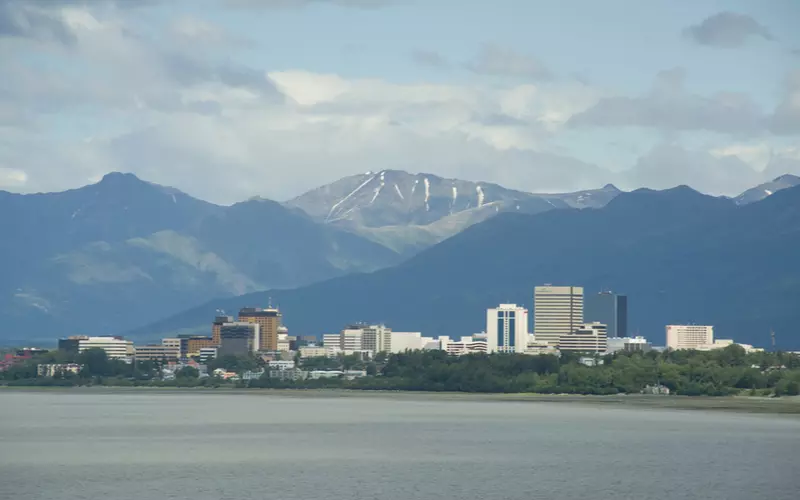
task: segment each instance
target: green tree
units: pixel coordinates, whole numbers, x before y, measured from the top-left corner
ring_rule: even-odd
[[[199,371],[197,368],[190,366],[185,366],[175,371],[175,376],[178,378],[197,379],[199,376]]]

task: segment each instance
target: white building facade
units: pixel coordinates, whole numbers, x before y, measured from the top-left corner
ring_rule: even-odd
[[[714,344],[713,326],[705,325],[666,325],[666,347],[673,350],[688,349],[698,349],[702,346],[710,345]]]
[[[487,353],[525,353],[529,339],[528,324],[528,312],[525,308],[512,304],[501,304],[496,308],[487,309],[486,341]]]

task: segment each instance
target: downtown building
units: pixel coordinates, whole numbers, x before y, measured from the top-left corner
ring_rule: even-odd
[[[180,346],[166,345],[162,344],[155,344],[139,346],[135,346],[134,351],[134,356],[137,361],[148,361],[157,360],[172,361],[177,360],[181,357]]]
[[[220,334],[221,343],[217,351],[217,356],[230,355],[234,355],[241,356],[258,352],[261,344],[260,339],[260,324],[255,322],[234,322],[221,325]]]
[[[562,335],[567,335],[572,333],[583,325],[584,321],[583,303],[584,297],[583,287],[546,285],[535,287],[534,296],[534,335],[536,342],[553,346],[557,346]]]
[[[323,339],[323,344],[327,351],[327,356],[333,356],[342,353],[348,355],[358,353],[366,354],[372,356],[380,352],[392,352],[392,343],[393,333],[391,329],[383,325],[351,324],[347,326],[339,334],[324,334]]]
[[[609,337],[620,338],[625,338],[628,334],[628,303],[627,296],[616,294],[610,291],[604,291],[596,294],[585,296],[584,313],[584,321],[587,323],[598,322],[607,325],[607,332]]]
[[[271,352],[278,351],[278,344],[279,340],[278,336],[282,318],[280,311],[276,308],[269,307],[265,309],[248,307],[250,308],[243,308],[239,311],[238,320],[239,323],[253,323],[259,325],[259,341],[256,351]]]
[[[119,336],[81,336],[72,336],[59,340],[58,345],[59,350],[76,354],[80,354],[89,349],[101,349],[105,351],[108,358],[113,359],[127,359],[134,355],[134,349],[133,342],[125,339]]]
[[[487,309],[486,340],[486,349],[488,353],[525,353],[529,341],[528,320],[528,312],[525,308],[512,304],[501,304],[496,308]]]
[[[705,325],[666,325],[666,347],[673,350],[688,349],[699,349],[705,346],[714,345],[714,339],[713,326]]]
[[[557,346],[559,351],[566,352],[595,353],[605,353],[608,349],[607,326],[598,322],[594,322],[581,325],[572,333],[560,336],[559,341]]]

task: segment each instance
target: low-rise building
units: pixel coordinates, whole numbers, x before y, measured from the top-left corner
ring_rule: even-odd
[[[637,336],[635,337],[612,337],[607,339],[607,352],[612,353],[621,351],[628,352],[647,352],[652,350],[652,345],[647,340],[647,339],[641,336]]]
[[[180,335],[179,338],[181,347],[180,352],[182,358],[195,357],[199,356],[201,348],[216,347],[212,336],[193,335]]]
[[[300,358],[304,358],[323,357],[327,356],[327,350],[324,346],[308,345],[306,346],[299,346],[298,350]]]
[[[108,358],[115,359],[122,359],[131,357],[134,353],[133,342],[122,337],[118,336],[71,336],[58,341],[59,350],[79,354],[91,349],[101,349],[105,351]]]
[[[554,346],[548,343],[544,342],[538,342],[529,340],[528,344],[524,353],[527,355],[551,355],[560,356],[560,351]]]
[[[176,337],[174,338],[163,338],[161,342],[163,346],[168,347],[172,347],[177,348],[180,352],[181,343],[181,339]]]
[[[590,353],[604,353],[607,349],[607,342],[606,325],[598,322],[595,322],[582,325],[572,333],[567,335],[560,335],[558,343],[558,349],[562,352],[566,351]]]
[[[746,353],[758,352],[762,352],[765,350],[762,348],[756,348],[749,344],[742,344],[734,342],[732,339],[716,339],[713,343],[700,345],[696,347],[696,350],[703,351],[708,351],[720,349],[733,345],[737,345],[743,348]]]
[[[453,340],[446,336],[439,337],[440,349],[448,353],[449,355],[458,356],[469,354],[483,354],[487,353],[487,341],[477,339],[473,336],[462,336],[459,341]]]
[[[134,351],[134,356],[137,361],[162,360],[176,360],[180,358],[180,347],[166,346],[162,344],[135,346]]]
[[[289,369],[270,369],[269,374],[269,378],[284,381],[290,381],[303,380],[308,377],[308,372],[295,368]]]
[[[40,377],[52,377],[61,376],[65,374],[78,374],[83,369],[83,365],[72,363],[67,364],[41,364],[37,365],[37,375]]]
[[[268,367],[271,369],[284,370],[291,369],[295,368],[295,364],[294,360],[272,360],[267,362]]]
[[[312,370],[308,372],[308,378],[314,380],[326,378],[339,378],[343,376],[343,371],[339,370]]]
[[[240,376],[241,380],[245,381],[256,380],[261,379],[265,373],[265,369],[253,371],[247,371],[243,372]]]
[[[205,363],[212,359],[216,358],[218,353],[218,347],[206,347],[200,349],[199,355],[198,359],[202,362]]]

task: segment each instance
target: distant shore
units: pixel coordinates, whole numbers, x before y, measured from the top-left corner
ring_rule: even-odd
[[[489,393],[348,390],[344,389],[252,389],[223,388],[137,387],[88,386],[78,387],[16,387],[0,386],[0,396],[4,392],[16,392],[75,394],[125,394],[140,393],[163,394],[236,394],[254,396],[263,396],[337,398],[380,398],[415,401],[435,400],[440,401],[462,401],[554,403],[567,403],[597,406],[654,409],[725,411],[742,413],[795,415],[800,417],[800,396],[775,398],[742,396],[724,397],[689,396],[621,395],[602,396],[565,394]]]

